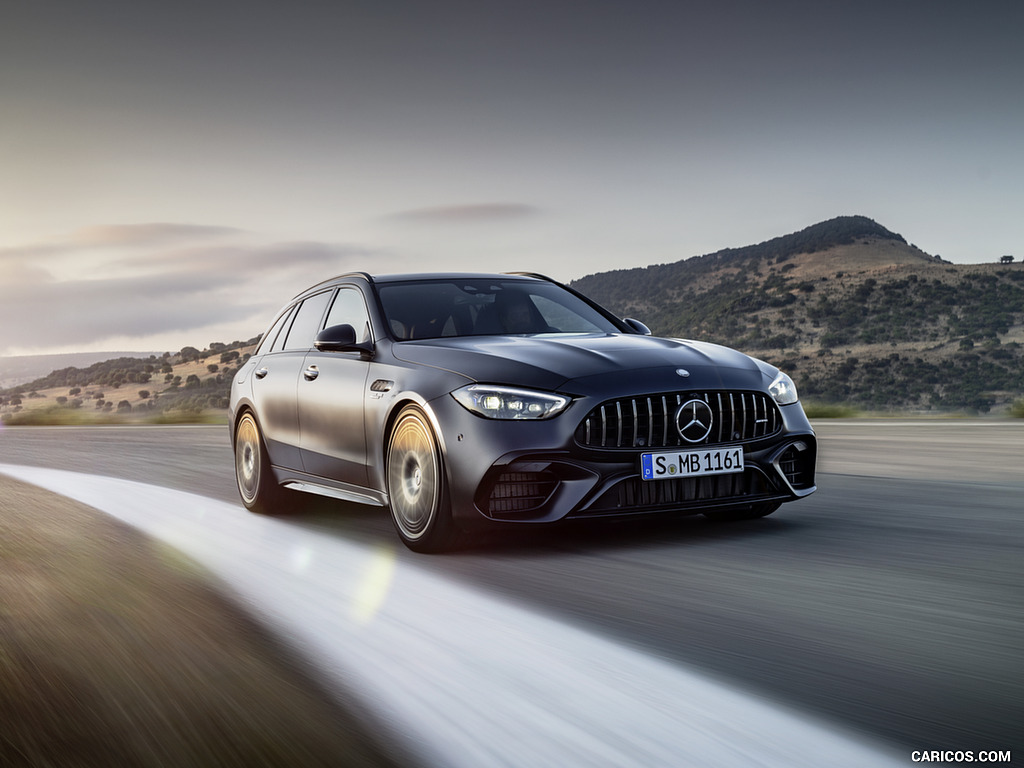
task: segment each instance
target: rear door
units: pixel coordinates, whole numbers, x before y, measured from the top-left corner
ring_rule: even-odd
[[[291,319],[281,330],[270,351],[257,362],[253,373],[252,394],[272,464],[291,469],[302,470],[299,440],[300,434],[297,397],[299,381],[303,366],[332,295],[331,290],[308,297],[295,310]]]

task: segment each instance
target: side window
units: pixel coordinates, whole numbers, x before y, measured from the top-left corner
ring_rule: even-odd
[[[270,352],[279,352],[283,350],[289,329],[296,313],[296,307],[293,307],[286,315],[280,331],[274,341]]]
[[[368,314],[362,295],[357,289],[341,287],[330,310],[325,327],[329,327],[343,324],[351,325],[355,330],[357,343],[363,343],[371,340]]]
[[[316,335],[320,329],[320,322],[323,316],[327,303],[331,296],[331,292],[324,292],[307,298],[301,305],[296,314],[284,346],[284,350],[307,349],[312,347]]]
[[[286,324],[287,320],[293,315],[293,308],[289,308],[289,310],[283,313],[276,321],[271,328],[262,339],[254,355],[259,355],[268,352],[280,349],[280,345],[275,343],[282,329]]]

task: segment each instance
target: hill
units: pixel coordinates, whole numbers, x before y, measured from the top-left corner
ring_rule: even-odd
[[[0,389],[12,388],[45,376],[56,369],[67,367],[85,367],[114,358],[127,357],[145,358],[159,353],[147,352],[83,352],[77,353],[0,357]]]
[[[5,390],[0,390],[0,415],[5,423],[34,423],[101,422],[128,418],[161,421],[192,421],[205,412],[226,409],[232,377],[249,358],[259,337],[244,341],[236,341],[229,344],[215,343],[202,350],[188,346],[178,352],[144,357],[123,356],[94,363],[83,368],[69,366],[55,370],[47,375]]]
[[[954,265],[928,254],[866,217],[841,217],[753,246],[722,251],[669,264],[589,275],[571,285],[622,315],[639,317],[658,335],[705,339],[733,346],[783,367],[795,377],[805,399],[875,408],[986,411],[1007,406],[1024,392],[1024,264]]]
[[[766,242],[669,263],[588,275],[570,284],[621,315],[641,318],[658,335],[709,340],[737,348],[778,365],[794,377],[806,402],[851,405],[873,410],[974,411],[1024,409],[1024,263],[955,265],[926,253],[869,218],[856,216],[833,219]],[[139,359],[123,356],[82,367],[68,366],[0,393],[0,413],[6,421],[63,419],[68,409],[93,418],[114,412],[134,418],[190,418],[201,412],[226,407],[232,375],[249,358],[257,338]]]

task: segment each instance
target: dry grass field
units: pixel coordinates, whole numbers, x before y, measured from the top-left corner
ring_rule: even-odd
[[[218,354],[212,354],[203,360],[174,363],[171,381],[177,380],[177,385],[165,380],[166,374],[160,372],[161,360],[150,381],[143,383],[126,383],[116,388],[95,385],[82,387],[80,393],[71,396],[69,387],[38,388],[20,396],[20,403],[16,406],[8,402],[0,403],[0,416],[17,417],[14,423],[49,424],[162,423],[176,421],[217,421],[223,419],[223,413],[215,409],[203,414],[166,411],[161,408],[161,399],[188,392],[227,391],[229,382],[208,390],[208,385],[229,367],[218,363]],[[192,376],[197,377],[202,385],[195,390],[188,390],[185,383]],[[66,407],[74,398],[82,401],[79,408]],[[253,352],[254,347],[243,347],[238,351],[243,355]],[[210,371],[209,365],[217,365],[217,371]],[[128,408],[120,407],[127,402]]]

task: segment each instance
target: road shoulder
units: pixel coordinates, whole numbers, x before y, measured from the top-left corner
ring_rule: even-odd
[[[221,593],[208,573],[176,551],[92,508],[0,475],[0,725],[0,765],[83,765],[366,766],[407,764],[405,758],[370,738],[371,726],[327,695],[293,654]]]

